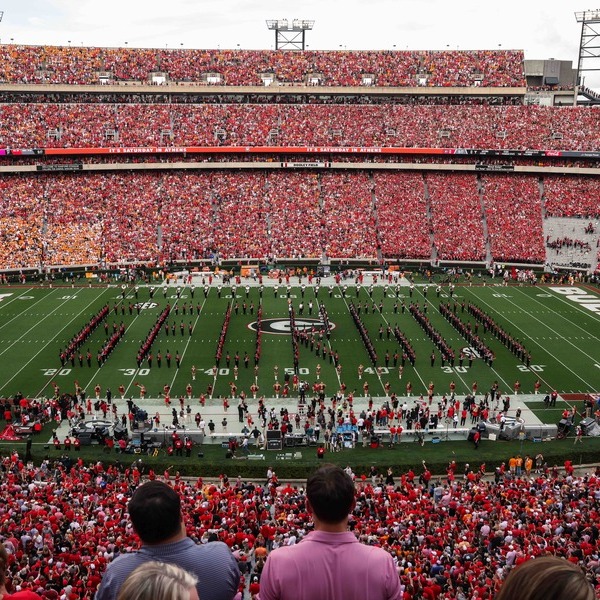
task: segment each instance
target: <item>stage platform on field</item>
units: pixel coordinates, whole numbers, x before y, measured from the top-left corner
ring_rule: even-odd
[[[133,398],[135,404],[151,418],[158,412],[161,422],[161,427],[146,427],[145,435],[150,442],[168,443],[175,429],[182,435],[190,435],[196,444],[214,444],[225,445],[231,437],[241,438],[256,426],[266,438],[257,414],[258,400],[246,398],[253,423],[249,424],[246,418],[239,420],[236,399],[230,399],[230,407],[225,411],[222,399],[215,398],[207,400],[203,408],[197,400],[188,402],[192,412],[181,418],[178,428],[172,426],[172,407],[180,404],[173,401],[171,406],[166,406],[163,398]],[[544,396],[538,395],[519,394],[511,397],[511,408],[508,413],[503,433],[497,423],[487,423],[482,435],[483,439],[518,439],[522,431],[523,439],[538,440],[556,437],[557,426],[544,424],[527,406],[528,401],[542,402]],[[463,426],[442,422],[435,428],[422,429],[425,443],[466,440],[475,424],[469,417]],[[293,424],[298,408],[298,398],[266,398],[265,403],[268,410],[274,409],[278,416],[282,409],[287,409]],[[368,412],[369,397],[356,397],[353,404],[354,413],[358,416],[362,411]],[[384,445],[391,441],[388,427],[376,426],[373,432]],[[400,443],[415,442],[418,436],[414,429],[404,429],[399,439]],[[57,429],[58,438],[62,441],[70,431],[71,425],[64,420]],[[113,398],[119,417],[127,411],[126,399]],[[410,409],[421,400],[418,396],[399,397],[400,407],[405,401]],[[196,427],[195,416],[199,412],[206,423],[204,434]],[[385,397],[373,397],[373,410],[384,405],[390,399]],[[559,398],[556,410],[569,405]],[[521,418],[516,423],[515,412],[518,406],[521,410]],[[301,431],[291,433],[303,433],[305,418],[301,417]],[[210,433],[209,425],[210,420],[215,424],[214,433]],[[256,449],[255,441],[250,434],[250,447]],[[89,415],[89,419],[103,419],[101,415]],[[133,432],[128,422],[127,430],[130,438]],[[356,444],[363,445],[363,438],[359,436]],[[324,441],[322,431],[317,443]],[[464,396],[456,396],[462,404]],[[313,441],[307,440],[306,445],[314,445]],[[186,399],[184,413],[188,404]],[[433,407],[437,405],[435,397]]]

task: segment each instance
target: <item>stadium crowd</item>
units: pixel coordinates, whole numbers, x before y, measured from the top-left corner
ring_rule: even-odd
[[[369,176],[366,172],[340,174],[326,173],[321,176],[322,204],[325,239],[325,251],[328,256],[348,258],[359,257],[372,257],[377,255],[377,245],[375,221],[373,210],[372,185]]]
[[[34,178],[0,178],[0,188],[2,195],[0,207],[0,264],[5,268],[17,268],[40,265],[42,256],[42,248],[39,241],[41,236],[43,216],[39,208],[38,202],[42,196],[42,188],[38,179]]]
[[[545,260],[545,254],[541,215],[541,202],[538,182],[535,178],[517,175],[513,176],[482,177],[484,203],[490,238],[492,255],[496,261],[515,261],[540,262]]]
[[[319,183],[317,175],[313,173],[297,172],[274,172],[269,175],[266,196],[266,201],[270,209],[267,225],[271,246],[271,255],[275,257],[314,258],[321,258],[323,243],[323,225],[320,213]]]
[[[589,578],[600,592],[600,534],[599,529],[600,473],[576,476],[571,462],[566,460],[564,470],[547,463],[542,454],[509,457],[492,473],[485,474],[485,464],[459,466],[451,460],[444,475],[433,475],[425,463],[401,473],[374,467],[355,476],[356,506],[350,517],[350,530],[365,544],[381,547],[392,555],[406,598],[493,598],[512,568],[532,557],[554,554],[584,568]],[[251,597],[260,590],[260,576],[271,550],[299,542],[312,528],[305,504],[305,488],[279,482],[270,467],[265,481],[230,480],[224,473],[217,482],[189,481],[168,469],[160,476],[144,464],[143,457],[126,466],[117,461],[84,464],[77,445],[55,439],[55,447],[64,452],[59,460],[44,460],[38,468],[15,453],[1,458],[3,507],[0,511],[0,538],[9,554],[8,565],[13,591],[36,590],[43,598],[92,599],[110,560],[138,549],[140,542],[128,521],[127,500],[143,480],[163,479],[181,495],[187,535],[195,542],[204,544],[215,538],[226,543],[237,559],[242,577],[239,599]],[[453,427],[484,418],[502,424],[508,400],[495,385],[486,395],[469,395],[462,401],[443,395],[435,402],[416,396],[410,404],[392,395],[379,406],[353,413],[351,396],[332,401],[328,408],[317,396],[306,406],[305,426],[322,428],[325,451],[341,451],[333,431],[337,423],[355,424],[367,445],[375,428],[389,428],[392,444],[409,430],[436,428],[445,416]],[[36,421],[75,419],[74,398],[55,389],[55,397],[43,402],[21,398],[3,407],[9,422],[26,425]],[[258,419],[292,428],[295,419],[283,409],[278,414],[273,411]]]
[[[485,260],[485,216],[494,260],[545,262],[541,190],[535,177],[482,176],[480,190],[475,176],[409,173],[222,172],[148,172],[1,178],[0,182],[0,266],[11,268],[39,265],[196,258],[206,256],[352,257],[381,255],[391,257]],[[582,567],[600,594],[600,472],[576,477],[571,465],[549,467],[540,455],[506,460],[490,480],[483,466],[464,465],[462,476],[453,460],[444,477],[433,477],[426,464],[405,473],[372,469],[355,477],[356,501],[349,528],[363,544],[381,547],[392,555],[405,599],[493,599],[510,570],[530,558],[551,554]],[[162,478],[182,496],[185,528],[192,541],[209,545],[213,539],[224,541],[236,557],[242,577],[238,597],[258,596],[261,574],[273,549],[298,543],[312,528],[304,488],[279,482],[271,467],[261,482],[231,480],[223,473],[218,482],[188,481],[168,469],[159,477],[139,459],[130,465],[84,462],[70,442],[61,459],[35,466],[15,453],[0,458],[0,537],[8,554],[9,586],[14,591],[30,590],[52,600],[92,599],[112,558],[139,549],[140,541],[128,520],[127,501],[143,480]],[[246,105],[36,104],[0,105],[0,144],[11,147],[189,145],[362,145],[596,149],[600,143],[595,113],[585,109],[551,110],[539,107]],[[238,85],[262,85],[261,73],[273,74],[278,81],[314,85],[446,86],[524,86],[521,51],[370,52],[280,52],[26,46],[0,45],[0,70],[6,83],[98,83],[100,72],[109,72],[115,81],[148,81],[152,72],[165,72],[172,81]],[[430,399],[417,398],[412,408],[392,395],[382,407],[358,415],[314,400],[303,425],[322,427],[328,450],[339,450],[332,432],[336,424],[356,424],[365,441],[374,426],[388,427],[393,441],[406,429],[436,427],[442,418],[476,422],[480,415],[501,421],[500,393],[462,404],[445,398],[436,407]],[[591,179],[549,177],[544,179],[543,200],[548,215],[598,218],[597,184]],[[55,397],[46,403],[21,399],[12,409],[2,402],[5,419],[25,425],[43,419],[75,418],[76,412],[55,384]],[[229,316],[227,312],[215,359],[219,365]],[[445,342],[438,345],[448,361],[455,358]]]
[[[209,235],[214,224],[215,232],[215,239],[219,239],[218,246],[229,246],[233,241],[227,243],[218,237],[221,229],[228,221],[218,220],[213,222],[214,205],[218,191],[213,189],[213,178],[203,173],[173,171],[163,174],[158,208],[161,230],[161,248],[165,257],[171,260],[190,260],[204,257],[204,250],[215,243]],[[231,193],[228,174],[225,172],[220,174],[221,193],[227,200]],[[238,206],[244,206],[249,199],[249,193],[239,189]],[[245,223],[235,219],[234,221],[240,236]],[[244,180],[250,185],[252,180],[250,174]],[[250,207],[246,207],[249,214],[253,213]]]
[[[600,219],[600,206],[597,200],[600,193],[600,183],[595,177],[559,177],[545,176],[544,181],[544,199],[547,217],[577,217],[587,219]]]
[[[523,52],[516,50],[428,51],[311,51],[295,52],[236,49],[211,50],[201,49],[113,48],[42,46],[4,44],[0,50],[0,70],[3,74],[3,81],[13,83],[28,83],[99,84],[101,72],[110,74],[110,79],[103,81],[152,83],[152,73],[165,73],[170,82],[216,84],[231,86],[264,86],[262,74],[272,75],[278,82],[330,86],[350,86],[371,85],[401,87],[427,86],[432,87],[464,86],[521,87],[525,85],[522,66]]]
[[[265,193],[266,176],[258,172],[232,173],[226,171],[212,174],[210,178],[212,195],[215,200],[214,204],[218,217],[214,222],[214,237],[211,244],[227,257],[246,257],[267,256],[270,252],[270,242],[267,224],[271,208]],[[200,239],[202,229],[194,233],[196,239]],[[284,202],[288,199],[284,197]],[[204,227],[204,232],[208,229]]]
[[[557,213],[559,191],[565,188],[569,214],[588,217],[594,211],[594,184],[550,177],[543,180],[545,193],[541,198],[538,178],[527,176],[481,175],[481,192],[476,175],[458,174],[423,174],[412,172],[367,172],[246,171],[212,170],[206,171],[124,172],[28,175],[6,176],[0,182],[3,200],[0,204],[0,266],[12,269],[56,265],[121,263],[138,261],[193,260],[208,258],[332,257],[337,258],[367,257],[400,258],[481,261],[486,259],[485,225],[490,244],[491,256],[495,261],[543,263],[546,257],[545,244],[553,241],[543,233],[543,202],[549,211]],[[594,225],[591,220],[584,231],[594,234]]]
[[[419,105],[410,106],[391,104],[374,105],[284,104],[191,104],[5,103],[0,106],[0,147],[33,148],[181,146],[271,146],[275,147],[304,146],[452,148],[595,151],[600,145],[600,136],[596,111],[583,107],[496,106],[492,105]]]
[[[434,241],[437,251],[438,258],[442,260],[470,260],[481,261],[486,259],[485,246],[485,239],[481,215],[482,208],[477,186],[477,181],[475,175],[431,173],[426,176],[426,183],[431,202]]]
[[[554,249],[558,251],[564,249],[568,249],[570,250],[575,249],[583,251],[588,251],[592,249],[589,242],[583,240],[566,237],[559,238],[555,239],[551,239],[547,235],[546,242],[546,247]]]
[[[407,258],[411,256],[415,258],[429,258],[431,254],[430,227],[427,216],[427,209],[422,174],[401,172],[387,173],[376,172],[373,176],[375,185],[377,219],[382,257],[394,257]],[[402,198],[402,211],[398,210],[398,198]]]
[[[599,473],[577,476],[569,469],[550,468],[542,461],[512,459],[497,471],[494,482],[483,476],[485,465],[464,466],[464,475],[452,461],[444,478],[434,477],[425,465],[405,473],[380,472],[375,468],[356,477],[356,506],[350,517],[350,529],[362,543],[381,547],[391,554],[406,598],[493,598],[510,570],[533,556],[556,555],[584,568],[597,593],[600,589],[598,510],[600,483]],[[189,481],[167,471],[161,478],[139,461],[130,466],[87,464],[73,451],[58,461],[44,461],[39,468],[27,463],[16,453],[2,459],[3,480],[0,484],[5,501],[0,516],[0,530],[4,546],[9,553],[8,568],[13,591],[35,590],[45,599],[92,599],[110,560],[139,547],[139,540],[129,524],[126,506],[130,495],[144,479],[163,478],[181,495],[186,532],[193,541],[204,545],[214,538],[226,542],[237,559],[242,576],[239,597],[250,598],[246,585],[253,582],[252,597],[260,590],[260,576],[272,550],[299,542],[312,528],[306,508],[305,488],[278,482],[275,472],[269,468],[266,482],[231,481],[224,473],[217,482]]]

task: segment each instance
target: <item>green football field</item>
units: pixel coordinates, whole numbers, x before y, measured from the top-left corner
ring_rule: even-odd
[[[145,385],[149,397],[160,397],[166,384],[171,387],[173,397],[185,394],[186,386],[191,383],[195,399],[213,385],[215,397],[229,395],[232,382],[248,395],[255,379],[256,315],[261,302],[263,330],[257,381],[260,395],[273,396],[275,366],[281,383],[285,373],[294,373],[286,286],[265,287],[261,299],[258,286],[252,284],[247,296],[244,281],[232,300],[230,287],[224,285],[220,298],[216,287],[211,287],[206,297],[201,285],[193,290],[183,285],[178,299],[175,286],[158,287],[151,300],[149,287],[140,286],[136,300],[133,286],[126,289],[124,299],[121,286],[65,287],[15,286],[0,288],[0,396],[9,396],[20,392],[29,397],[52,396],[54,384],[63,392],[75,392],[76,381],[91,395],[96,384],[117,394],[119,386],[125,386],[127,396],[139,397],[139,385]],[[344,297],[342,287],[322,285],[316,298],[313,287],[307,285],[303,299],[300,286],[292,286],[289,294],[299,328],[308,328],[319,321],[319,304],[325,305],[332,328],[327,350],[338,354],[341,367],[302,344],[299,348],[299,378],[314,384],[318,373],[330,396],[344,383],[347,391],[362,395],[365,381],[370,395],[383,397],[385,384],[402,397],[410,381],[414,395],[424,394],[432,381],[438,394],[448,392],[454,380],[457,395],[469,392],[476,381],[481,393],[497,381],[502,392],[510,394],[517,379],[523,393],[532,393],[539,378],[542,395],[553,389],[563,393],[600,393],[600,295],[596,288],[569,287],[457,285],[452,302],[457,304],[456,315],[464,324],[475,321],[461,305],[473,302],[531,353],[529,367],[479,326],[479,335],[496,356],[492,367],[477,357],[469,367],[468,351],[461,367],[458,356],[469,345],[438,311],[439,302],[450,300],[444,287],[439,297],[431,284],[425,298],[423,285],[416,285],[410,299],[408,286],[399,288],[375,286],[370,297],[366,287],[358,289],[349,281]],[[69,359],[61,366],[60,352],[106,303],[111,308],[108,318],[109,334],[122,323],[127,330],[101,368],[96,358],[107,337],[102,323],[82,345],[83,366],[77,354],[73,365]],[[402,300],[407,307],[412,300],[425,308],[432,326],[444,337],[457,356],[454,367],[441,363],[440,354],[408,310],[401,312]],[[136,352],[168,302],[171,306],[168,336],[163,326],[152,346],[153,362],[136,365]],[[392,355],[403,352],[392,335],[388,340],[387,326],[398,327],[411,342],[417,356],[414,367],[407,362],[401,377]],[[361,303],[360,315],[378,356],[377,366],[371,363],[349,311],[349,302]],[[235,304],[223,347],[223,355],[215,374],[215,353],[228,304]],[[234,356],[240,354],[237,382],[234,375]],[[181,357],[181,368],[175,368],[176,353]],[[91,367],[85,358],[88,348],[92,355]],[[365,366],[361,381],[358,377],[358,366]],[[155,357],[160,352],[163,358],[160,368]],[[170,367],[166,363],[167,352],[173,356]],[[385,352],[390,354],[389,366],[385,367]],[[243,365],[245,352],[249,357],[249,367]],[[303,316],[299,314],[300,301],[304,304]],[[192,382],[192,365],[198,370]],[[437,356],[431,367],[432,350]]]

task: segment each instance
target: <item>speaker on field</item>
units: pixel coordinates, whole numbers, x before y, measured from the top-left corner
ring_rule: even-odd
[[[595,419],[591,417],[587,417],[583,419],[582,419],[580,423],[580,425],[582,429],[584,434],[588,435],[590,429],[592,429],[595,424]]]

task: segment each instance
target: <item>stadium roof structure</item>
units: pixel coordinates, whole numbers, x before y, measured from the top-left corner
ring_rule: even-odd
[[[581,72],[600,71],[600,38],[600,9],[576,12],[575,15],[577,22],[582,24],[581,34],[580,38],[577,77],[577,84],[582,85],[581,76]],[[594,62],[594,66],[587,66],[590,62]]]
[[[275,50],[286,50],[301,51],[305,50],[305,41],[306,31],[313,29],[315,21],[313,20],[294,19],[291,23],[286,19],[276,20],[266,20],[268,29],[275,31]]]

